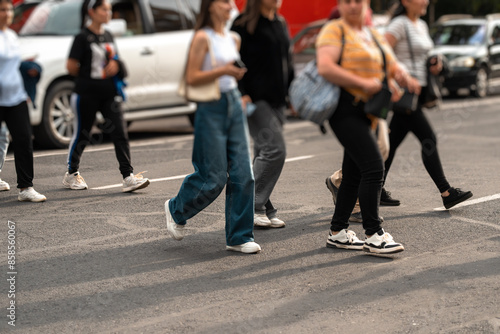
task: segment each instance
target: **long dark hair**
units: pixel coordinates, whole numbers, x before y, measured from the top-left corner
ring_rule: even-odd
[[[398,16],[405,15],[407,14],[407,10],[406,7],[404,7],[401,0],[398,0],[397,2],[397,6],[393,11],[391,16],[391,20]],[[395,2],[394,7],[396,4]]]
[[[82,5],[81,10],[81,29],[85,28],[88,17],[88,13],[89,9],[90,9],[94,9],[94,10],[103,4],[104,0],[85,0]],[[90,5],[92,6],[89,8],[89,4]]]
[[[261,15],[261,8],[262,0],[247,0],[245,8],[241,16],[234,24],[237,26],[246,26],[246,30],[247,30],[249,34],[253,35],[257,26],[259,19]]]
[[[198,30],[206,26],[212,27],[213,29],[213,24],[212,20],[210,16],[209,8],[210,6],[215,0],[202,0],[194,29]]]

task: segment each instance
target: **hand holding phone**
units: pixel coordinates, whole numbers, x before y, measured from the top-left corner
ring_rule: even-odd
[[[238,59],[234,61],[233,65],[239,68],[245,69],[246,67],[246,65],[240,60],[242,59]]]

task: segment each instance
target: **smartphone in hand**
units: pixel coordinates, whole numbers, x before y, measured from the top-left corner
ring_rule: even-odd
[[[240,60],[242,59],[238,59],[232,64],[235,66],[239,68],[243,68],[242,69],[246,68],[246,65]]]

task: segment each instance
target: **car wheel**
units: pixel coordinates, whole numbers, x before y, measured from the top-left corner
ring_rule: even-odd
[[[71,107],[70,100],[74,87],[74,81],[61,81],[52,86],[47,93],[43,107],[43,116],[41,124],[34,128],[35,139],[40,146],[47,148],[64,148],[68,146],[74,132],[74,121],[75,115]]]
[[[481,98],[487,96],[488,92],[488,75],[485,68],[481,67],[478,71],[476,75],[476,80],[475,84],[476,88],[473,92],[474,96]]]

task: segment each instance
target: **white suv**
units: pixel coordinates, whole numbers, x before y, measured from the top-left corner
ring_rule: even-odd
[[[114,34],[120,56],[127,66],[128,72],[126,93],[128,100],[124,103],[125,117],[127,121],[185,114],[192,115],[196,106],[177,95],[177,88],[184,71],[189,44],[192,37],[196,14],[201,0],[110,0],[113,6],[113,18],[109,28]],[[74,36],[80,31],[80,16],[81,0],[25,0],[25,4],[38,3],[19,33],[22,53],[25,58],[31,58],[42,67],[42,75],[37,87],[37,94],[34,105],[29,108],[36,142],[43,147],[66,147],[72,137],[74,115],[70,107],[69,99],[74,86],[73,78],[68,75],[65,65]],[[16,15],[21,14],[18,9]]]

